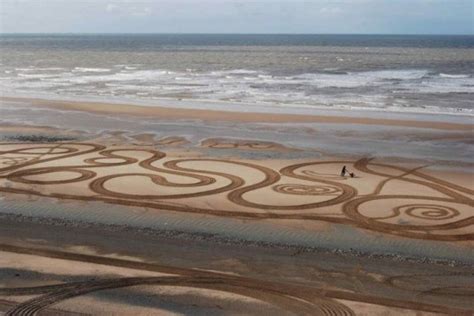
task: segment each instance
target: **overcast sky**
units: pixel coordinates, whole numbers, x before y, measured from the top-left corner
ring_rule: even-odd
[[[49,0],[0,0],[0,32],[9,33],[204,33],[384,33],[407,34],[473,34],[474,0],[235,0]]]

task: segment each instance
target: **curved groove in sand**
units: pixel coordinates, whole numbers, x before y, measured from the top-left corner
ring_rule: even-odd
[[[355,315],[351,309],[336,300],[344,300],[413,310],[456,315],[469,315],[470,311],[461,308],[457,308],[423,302],[415,299],[399,300],[386,298],[382,295],[372,295],[344,290],[313,287],[297,284],[282,283],[249,278],[245,276],[237,276],[217,272],[177,267],[92,255],[67,252],[49,249],[29,248],[12,245],[0,244],[0,251],[4,251],[80,262],[127,268],[144,271],[172,274],[172,276],[148,277],[139,277],[95,280],[43,286],[18,288],[0,288],[0,295],[12,296],[27,295],[41,295],[17,305],[9,311],[7,315],[33,315],[42,310],[63,300],[98,291],[108,289],[139,285],[178,286],[183,286],[204,289],[211,289],[238,294],[276,305],[282,309],[295,312],[299,315]],[[391,286],[396,286],[396,279],[411,276],[396,276],[380,281]],[[463,291],[462,296],[468,294]]]
[[[2,289],[6,295],[44,294],[40,296],[19,304],[7,312],[7,316],[19,315],[24,316],[32,316],[45,309],[64,300],[99,291],[143,285],[186,287],[215,290],[246,296],[262,301],[299,315],[338,315],[345,316],[355,315],[353,311],[346,306],[329,298],[317,297],[295,297],[286,290],[278,290],[272,287],[268,288],[255,282],[244,281],[236,277],[182,276],[164,276],[160,277],[134,277],[97,280],[61,284],[54,286],[36,288],[12,289]]]

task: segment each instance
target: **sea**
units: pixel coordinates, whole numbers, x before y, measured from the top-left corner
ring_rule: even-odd
[[[270,35],[208,34],[78,34],[70,35],[48,34],[37,35],[27,34],[1,34],[0,39],[0,93],[4,96],[48,97],[73,99],[94,98],[105,100],[152,103],[158,100],[214,102],[231,111],[235,105],[282,107],[389,111],[474,115],[474,36],[354,35]]]

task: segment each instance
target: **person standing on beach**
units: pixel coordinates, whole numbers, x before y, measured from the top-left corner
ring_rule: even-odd
[[[345,177],[346,172],[349,173],[350,177],[353,178],[355,177],[355,174],[354,173],[349,171],[346,167],[345,165],[344,165],[341,171],[340,175],[343,177]]]
[[[345,165],[344,165],[341,171],[341,174],[339,174],[343,177],[344,177],[347,170]]]

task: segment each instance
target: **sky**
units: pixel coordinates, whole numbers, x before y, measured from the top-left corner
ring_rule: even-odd
[[[304,33],[387,34],[474,34],[474,0],[136,0],[0,0],[0,33],[7,33]]]

